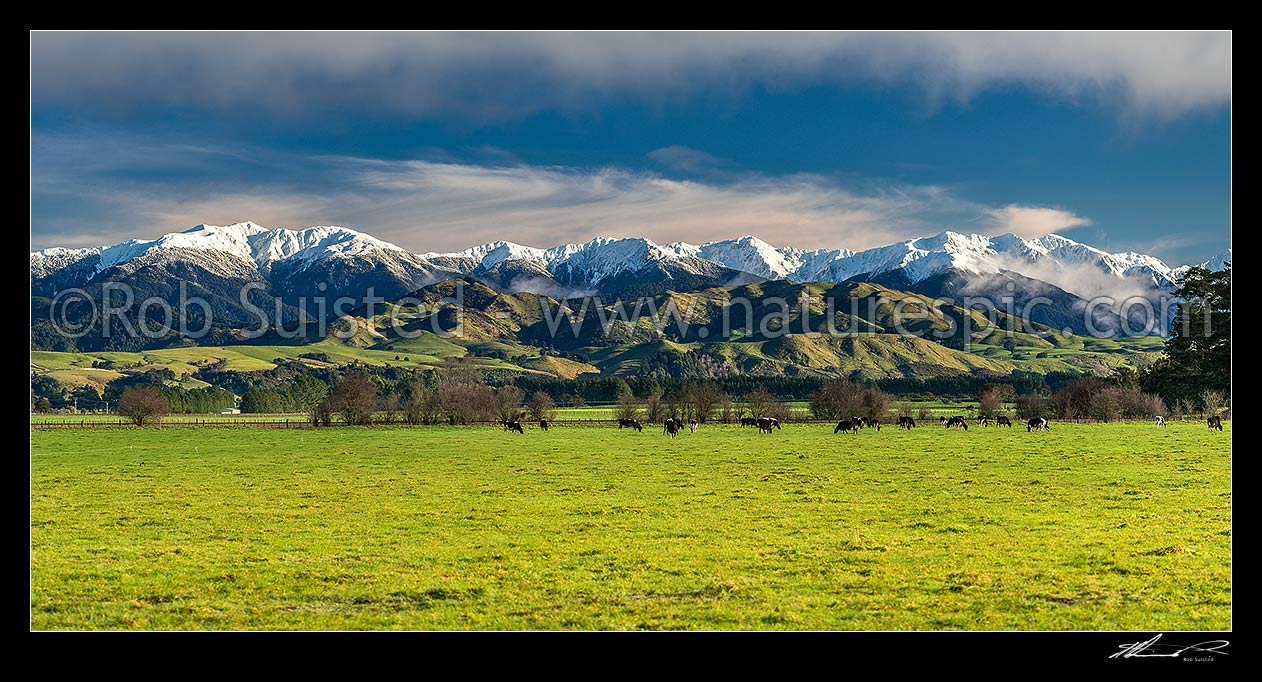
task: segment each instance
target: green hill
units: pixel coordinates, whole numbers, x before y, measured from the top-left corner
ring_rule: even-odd
[[[1132,362],[1161,351],[1159,337],[1096,339],[1064,334],[1039,325],[1021,331],[1002,313],[992,326],[983,313],[870,283],[802,284],[780,281],[679,293],[670,291],[634,302],[562,301],[531,293],[504,294],[475,281],[449,279],[368,311],[362,308],[330,324],[328,336],[320,339],[311,326],[302,334],[272,332],[262,338],[212,346],[187,346],[139,352],[31,352],[31,370],[71,385],[102,385],[125,374],[153,367],[170,368],[179,382],[195,382],[194,373],[205,367],[251,371],[269,369],[280,360],[339,365],[352,362],[422,368],[438,366],[446,357],[466,357],[483,369],[573,378],[584,374],[631,375],[657,368],[686,375],[693,372],[780,376],[786,375],[897,378],[973,374],[1004,375],[1014,372],[1086,372]]]

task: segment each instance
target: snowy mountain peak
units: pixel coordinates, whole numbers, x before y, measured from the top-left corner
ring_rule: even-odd
[[[243,237],[247,237],[268,231],[268,229],[247,220],[247,221],[235,223],[224,226],[219,226],[204,224],[200,224],[184,231],[183,234],[210,234],[235,235]]]
[[[512,261],[535,261],[545,259],[546,255],[545,250],[529,247],[506,241],[495,241],[489,243],[473,247],[457,253],[440,253],[432,252],[423,254],[423,258],[431,259],[440,258],[469,259],[477,261],[481,268],[488,269],[503,262]]]
[[[151,240],[131,239],[114,245],[93,249],[68,249],[54,248],[32,253],[32,264],[40,262],[42,268],[57,262],[74,261],[93,254],[100,254],[95,271],[100,272],[110,267],[121,266],[141,258],[182,257],[175,254],[191,251],[204,252],[218,260],[241,259],[264,271],[280,261],[309,261],[332,257],[355,258],[372,258],[384,252],[399,256],[415,257],[402,248],[351,229],[337,226],[316,226],[301,230],[271,229],[246,221],[223,226],[201,224],[180,232],[170,233]]]
[[[704,244],[696,248],[695,256],[718,263],[726,267],[770,279],[791,278],[801,267],[803,263],[801,250],[790,247],[778,248],[752,235],[746,235],[734,239],[710,242]]]
[[[1232,256],[1232,249],[1228,248],[1204,263],[1200,266],[1212,271],[1217,271],[1224,270],[1227,264],[1231,262]]]
[[[1151,255],[1129,251],[1115,254],[1054,234],[1027,240],[1015,234],[983,235],[947,231],[855,252],[847,249],[803,250],[789,246],[776,246],[752,235],[694,245],[683,241],[661,245],[642,237],[596,237],[588,241],[541,249],[499,240],[454,253],[428,253],[418,255],[355,230],[337,226],[317,226],[299,230],[269,229],[249,221],[224,226],[202,225],[149,240],[134,239],[106,247],[91,249],[52,248],[30,254],[32,278],[41,278],[77,265],[75,272],[152,261],[199,258],[220,271],[267,273],[283,262],[287,272],[334,260],[354,261],[361,270],[383,267],[408,282],[424,276],[449,276],[456,273],[494,279],[511,289],[513,280],[524,277],[543,287],[549,279],[568,287],[598,287],[603,282],[629,282],[640,276],[673,278],[683,274],[726,278],[732,270],[765,279],[840,282],[890,274],[912,285],[948,271],[984,276],[1009,271],[1051,283],[1078,295],[1119,289],[1119,282],[1146,288],[1169,288],[1186,268],[1173,268]],[[1218,270],[1231,258],[1230,248],[1203,265]]]

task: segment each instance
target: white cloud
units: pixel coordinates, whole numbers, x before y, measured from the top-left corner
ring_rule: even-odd
[[[299,116],[333,107],[425,115],[452,114],[483,119],[516,118],[546,109],[583,110],[609,99],[631,97],[656,103],[709,91],[739,95],[755,87],[784,90],[815,84],[858,82],[916,87],[932,100],[966,100],[986,89],[1024,86],[1069,100],[1097,99],[1136,114],[1173,117],[1231,102],[1231,32],[849,32],[559,33],[215,33],[35,32],[31,40],[31,95],[34,103],[123,111],[158,104]]]
[[[234,189],[208,185],[174,191],[168,186],[130,185],[84,177],[61,178],[61,190],[40,177],[44,191],[73,192],[79,200],[95,201],[108,208],[89,212],[90,233],[72,224],[41,228],[33,246],[86,246],[166,233],[201,223],[224,224],[249,219],[266,226],[300,228],[318,224],[336,224],[358,229],[417,252],[460,250],[476,244],[501,239],[543,247],[601,236],[645,236],[661,243],[684,241],[699,243],[752,233],[772,243],[807,248],[866,248],[949,229],[967,231],[1007,229],[1016,221],[1028,234],[1036,223],[1055,230],[1067,223],[1039,217],[1073,213],[1036,207],[993,207],[961,199],[945,188],[929,185],[855,188],[834,177],[802,174],[786,176],[742,175],[719,182],[687,181],[616,168],[581,169],[567,167],[514,165],[502,166],[330,157],[276,160],[285,167],[302,168],[313,180],[281,187],[249,183]]]
[[[1072,228],[1090,225],[1091,221],[1072,212],[1055,208],[1011,204],[987,211],[987,216],[991,226],[989,232],[994,234],[1011,233],[1029,239]]]

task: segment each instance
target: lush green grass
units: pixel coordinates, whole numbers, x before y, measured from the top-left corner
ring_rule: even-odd
[[[430,628],[1218,629],[1231,627],[1230,424],[1222,434],[1196,425],[1053,425],[1053,431],[918,428],[833,436],[827,426],[792,426],[766,437],[735,427],[707,427],[671,441],[652,428],[640,434],[590,426],[514,435],[491,428],[385,428],[284,431],[155,429],[31,431],[31,615],[33,628]]]
[[[204,422],[236,422],[256,420],[268,421],[303,420],[303,415],[242,414],[238,415],[198,414],[179,414],[165,417],[162,423],[173,424]],[[615,418],[616,405],[588,405],[580,407],[567,406],[558,408],[555,413],[555,418],[561,420],[601,419],[606,420]],[[123,419],[115,414],[51,414],[31,413],[31,424],[45,423],[118,422]],[[970,414],[969,407],[976,408],[976,403],[948,403],[936,401],[918,401],[910,403],[913,416],[917,416],[922,408],[928,410],[935,418],[940,415]],[[809,401],[792,401],[787,404],[793,414],[809,418]],[[896,408],[887,420],[892,423],[895,418]]]

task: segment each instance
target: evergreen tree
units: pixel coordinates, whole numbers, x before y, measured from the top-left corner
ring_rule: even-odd
[[[1143,374],[1141,383],[1145,389],[1157,393],[1169,404],[1182,399],[1199,405],[1206,391],[1231,393],[1231,268],[1229,263],[1223,271],[1213,272],[1198,267],[1189,269],[1181,279],[1176,294],[1179,298],[1178,311],[1165,347],[1165,356],[1150,366]]]

